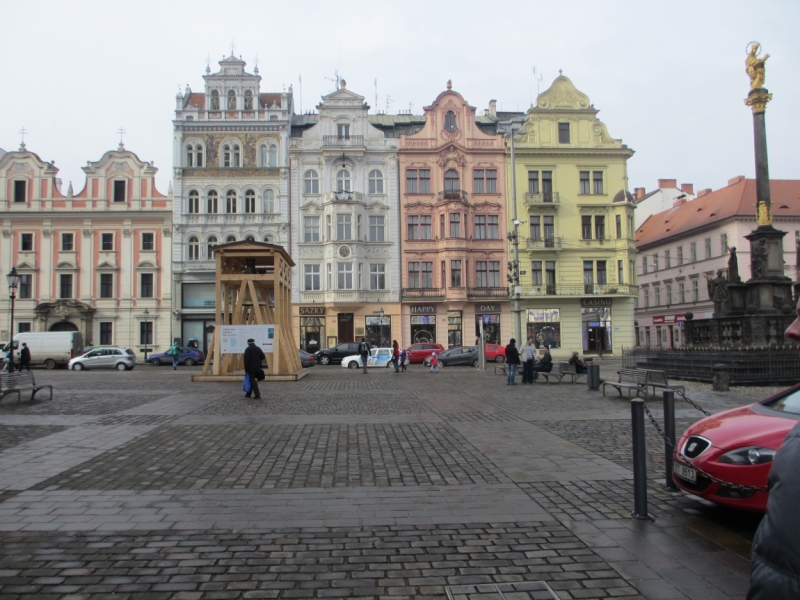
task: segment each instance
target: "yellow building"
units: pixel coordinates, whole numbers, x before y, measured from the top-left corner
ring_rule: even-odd
[[[620,355],[622,347],[634,345],[634,300],[637,295],[635,234],[633,197],[627,192],[627,161],[634,153],[619,140],[611,138],[605,125],[596,118],[598,111],[567,77],[559,76],[528,111],[515,138],[515,165],[511,164],[510,140],[507,141],[508,189],[512,190],[512,169],[516,179],[517,232],[519,237],[520,304],[523,337],[533,337],[539,347],[550,346],[554,357],[569,355],[573,350],[590,355],[602,352]],[[509,231],[514,231],[514,197],[509,195]],[[508,255],[513,262],[513,244]]]

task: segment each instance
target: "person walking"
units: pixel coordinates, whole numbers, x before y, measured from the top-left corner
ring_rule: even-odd
[[[395,340],[393,340],[392,347],[392,362],[394,366],[395,374],[400,372],[399,364],[400,358],[400,350],[398,342]]]
[[[404,348],[402,349],[401,350],[400,356],[401,370],[406,372],[407,368],[407,364],[408,358],[407,352],[405,348]]]
[[[246,393],[245,397],[250,398],[252,393],[253,398],[257,399],[261,398],[257,377],[262,373],[262,362],[266,360],[265,354],[260,347],[256,345],[254,338],[247,339],[248,345],[244,353],[244,366],[245,372],[249,379],[251,391]]]
[[[520,356],[517,348],[515,339],[511,337],[509,344],[505,347],[506,355],[506,361],[508,365],[508,370],[507,385],[516,385],[515,378],[518,367],[520,363]]]
[[[19,371],[22,371],[24,367],[28,371],[30,371],[31,354],[27,344],[23,342],[21,351],[20,360]]]
[[[522,348],[521,357],[523,364],[523,384],[534,384],[533,373],[533,369],[535,362],[536,349],[532,338],[528,338],[526,345]]]
[[[367,342],[366,337],[362,337],[362,341],[359,345],[359,354],[361,358],[363,369],[363,373],[366,374],[368,373],[367,366],[370,353],[370,344]]]
[[[180,347],[178,343],[174,342],[169,348],[166,353],[172,357],[173,370],[177,370],[178,362],[178,357],[180,353]]]

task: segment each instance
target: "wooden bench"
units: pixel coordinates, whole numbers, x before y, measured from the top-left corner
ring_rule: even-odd
[[[565,377],[570,377],[572,383],[577,383],[579,378],[582,376],[587,376],[587,373],[577,373],[576,366],[567,362],[559,362],[559,369],[562,379]]]
[[[680,386],[670,385],[665,371],[655,370],[646,370],[647,375],[645,385],[645,393],[649,387],[653,387],[653,395],[655,395],[657,388],[663,391],[669,390],[674,392],[685,399],[685,386]]]
[[[0,373],[0,402],[7,395],[17,393],[18,397],[18,405],[21,400],[21,392],[31,390],[31,400],[34,398],[37,392],[43,389],[49,389],[50,393],[49,399],[52,400],[53,389],[51,385],[36,385],[33,371],[24,371],[26,372]]]
[[[647,371],[643,369],[633,369],[623,368],[618,373],[618,381],[611,381],[607,380],[603,382],[602,387],[604,397],[606,386],[611,386],[617,389],[621,397],[623,390],[635,390],[637,396],[640,394],[646,394]]]

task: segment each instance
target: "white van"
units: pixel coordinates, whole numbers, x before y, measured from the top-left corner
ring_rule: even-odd
[[[49,370],[59,366],[66,366],[73,357],[80,356],[83,351],[83,340],[80,332],[23,332],[14,336],[14,363],[19,366],[22,343],[26,343],[31,353],[31,366],[42,365]],[[4,361],[11,344],[7,342],[2,351],[2,357]]]

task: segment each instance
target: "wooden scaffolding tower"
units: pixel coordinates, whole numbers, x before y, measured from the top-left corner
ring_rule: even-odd
[[[298,380],[304,375],[291,325],[291,268],[296,265],[282,246],[252,241],[238,241],[212,247],[216,258],[216,287],[215,328],[209,352],[201,375],[193,377],[194,381],[216,381],[239,380],[243,377],[243,354],[222,354],[221,327],[228,325],[275,325],[274,351],[267,354],[268,371],[267,380]]]

